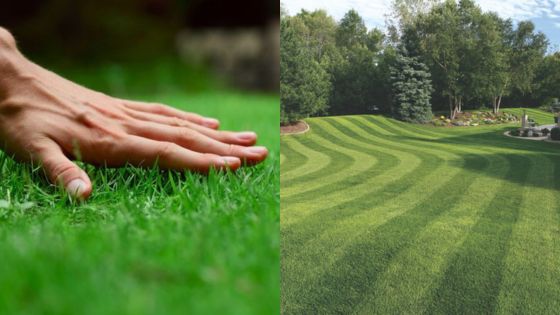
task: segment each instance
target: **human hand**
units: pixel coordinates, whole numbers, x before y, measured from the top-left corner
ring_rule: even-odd
[[[255,164],[264,160],[268,153],[266,148],[254,145],[257,139],[255,132],[218,131],[219,122],[215,119],[181,111],[161,104],[147,103],[114,98],[78,85],[59,76],[29,61],[18,51],[10,34],[0,28],[0,147],[18,160],[40,162],[52,182],[63,185],[70,195],[83,199],[88,198],[93,190],[89,176],[70,159],[78,159],[91,164],[117,167],[127,164],[148,167],[157,163],[161,168],[180,170],[187,169],[199,172],[206,172],[211,168],[236,170],[244,161],[248,164]]]

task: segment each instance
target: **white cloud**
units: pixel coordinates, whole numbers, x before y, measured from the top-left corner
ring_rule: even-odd
[[[507,1],[501,0],[478,0],[477,2],[483,10],[493,11],[506,18],[510,18],[517,21],[526,19],[539,18],[546,18],[554,14],[554,3],[552,3],[547,0],[511,0]]]
[[[560,33],[558,30],[560,27],[560,0],[474,0],[485,11],[493,11],[504,18],[510,18],[516,22],[523,20],[533,20],[537,26],[537,30],[543,31],[550,40],[553,45],[560,45]],[[291,15],[297,14],[302,9],[310,10],[323,9],[333,16],[336,20],[340,20],[348,10],[353,9],[357,10],[364,20],[368,28],[385,28],[385,16],[390,13],[392,0],[280,0]]]
[[[344,13],[353,8],[357,10],[364,19],[366,23],[369,27],[383,27],[385,20],[385,15],[389,13],[392,0],[348,0],[344,1],[338,0],[281,0],[291,14],[297,14],[302,8],[307,10],[320,9],[324,9],[331,14],[338,20],[343,17]],[[515,21],[536,18],[556,18],[560,16],[560,1],[556,0],[476,0],[483,10],[488,11],[493,11],[505,18],[510,18]]]
[[[302,9],[309,10],[320,9],[324,9],[336,19],[339,20],[343,17],[345,13],[351,9],[357,10],[364,19],[366,23],[369,27],[379,27],[384,25],[385,20],[385,16],[390,10],[391,0],[377,0],[373,1],[363,0],[347,0],[343,1],[337,0],[281,0],[282,3],[291,15],[297,14]]]

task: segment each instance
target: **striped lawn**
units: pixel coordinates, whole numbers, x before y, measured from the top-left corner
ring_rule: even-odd
[[[552,115],[550,113],[544,112],[538,109],[532,108],[507,108],[509,109],[505,109],[502,111],[507,112],[513,114],[519,117],[521,117],[522,116],[524,111],[526,112],[530,119],[534,119],[536,123],[543,125],[547,125],[554,124],[554,119]]]
[[[283,314],[466,314],[511,313],[538,314],[556,313],[560,308],[560,145],[509,138],[502,135],[509,126],[484,126],[465,128],[440,128],[409,124],[378,116],[343,116],[307,119],[312,130],[304,134],[281,137],[281,305]],[[528,114],[541,123],[551,123],[552,115],[531,108]]]

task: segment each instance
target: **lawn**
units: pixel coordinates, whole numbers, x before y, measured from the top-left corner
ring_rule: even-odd
[[[206,176],[184,172],[170,172],[130,167],[115,169],[98,169],[88,166],[87,171],[93,181],[94,193],[86,203],[73,203],[55,187],[48,183],[40,169],[16,163],[0,153],[0,314],[271,314],[277,312],[280,304],[279,291],[279,109],[279,96],[226,91],[216,92],[210,89],[186,92],[176,88],[147,93],[124,91],[117,96],[162,102],[187,110],[219,118],[224,129],[257,131],[260,143],[272,151],[266,162],[256,167],[242,169],[234,173],[212,173]],[[117,86],[126,87],[128,82],[121,80],[122,85],[112,82]],[[143,77],[144,81],[158,78]],[[92,79],[93,83],[105,80]]]
[[[343,116],[307,119],[312,131],[305,134],[281,136],[281,309],[284,314],[553,314],[560,309],[560,153],[560,145],[505,137],[502,132],[513,126],[502,125],[453,128],[441,128],[403,123],[379,116]],[[551,114],[534,111],[546,123],[553,122]]]

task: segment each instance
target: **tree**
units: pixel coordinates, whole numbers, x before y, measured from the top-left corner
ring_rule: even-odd
[[[368,113],[371,109],[375,95],[378,95],[382,84],[371,84],[380,80],[378,68],[380,60],[380,52],[383,48],[384,35],[381,31],[374,29],[368,32],[363,20],[355,10],[349,10],[338,25],[336,32],[336,43],[340,58],[332,68],[332,78],[333,88],[330,100],[330,114]]]
[[[447,98],[451,119],[462,111],[463,104],[470,100],[492,100],[495,113],[499,111],[501,99],[509,86],[523,86],[525,81],[532,78],[531,67],[524,65],[520,68],[516,64],[521,61],[534,65],[534,60],[527,58],[520,58],[515,55],[527,56],[527,47],[515,46],[516,41],[506,40],[508,32],[508,22],[501,20],[495,13],[485,13],[471,0],[448,0],[443,3],[435,5],[428,13],[418,15],[403,27],[402,43],[412,55],[420,56],[429,67],[437,97]],[[538,54],[534,51],[538,46],[540,36],[534,38],[525,34],[522,38],[530,43],[529,55],[538,59]],[[525,73],[526,77],[513,83],[514,73]],[[524,33],[532,34],[532,31],[525,30]],[[520,24],[521,29],[525,29],[524,25]],[[511,35],[512,39],[519,37]]]
[[[358,12],[352,9],[353,10],[348,11],[339,23],[336,34],[336,42],[338,46],[342,48],[351,49],[358,46],[362,46],[366,43],[367,35],[368,30],[362,18],[358,13]]]
[[[475,37],[476,39],[467,57],[469,68],[465,70],[470,74],[467,78],[467,90],[472,92],[471,98],[483,101],[492,100],[493,109],[494,113],[498,113],[501,100],[501,96],[504,92],[504,86],[507,85],[508,77],[508,57],[510,53],[508,46],[504,44],[503,35],[503,27],[508,24],[494,13],[484,13],[477,16],[473,24]]]
[[[400,38],[403,30],[415,22],[417,18],[420,14],[427,14],[433,6],[437,4],[440,0],[393,0],[391,4],[391,12],[386,17],[387,32],[389,41],[394,44],[398,44]]]
[[[419,58],[409,57],[404,54],[400,53],[396,57],[395,65],[391,68],[391,77],[393,96],[393,113],[396,118],[405,121],[423,123],[432,120],[432,113],[430,101],[432,89],[429,70],[427,66],[417,60]]]
[[[540,64],[536,72],[533,88],[535,96],[540,104],[551,104],[554,100],[560,99],[560,51],[545,57]]]
[[[408,25],[403,32],[403,43],[407,51],[414,55],[421,56],[423,62],[428,65],[437,90],[441,96],[448,99],[450,117],[454,118],[456,113],[460,112],[463,99],[464,84],[461,61],[468,42],[467,35],[462,31],[460,22],[459,7],[454,1],[449,0],[444,3],[436,6],[426,15],[419,15],[413,24]]]
[[[539,65],[543,59],[548,47],[548,41],[543,33],[539,32],[535,33],[535,28],[533,23],[529,21],[525,21],[519,22],[517,29],[514,31],[511,25],[511,21],[507,21],[502,29],[505,46],[504,50],[507,54],[507,68],[503,85],[494,98],[494,109],[497,114],[499,110],[501,102],[503,96],[508,94],[513,90],[517,90],[523,94],[530,92]]]
[[[281,124],[288,124],[315,114],[325,112],[327,108],[327,103],[330,90],[330,83],[328,74],[313,57],[312,50],[306,47],[302,34],[306,34],[308,31],[305,25],[296,19],[287,17],[281,20],[281,44],[280,55],[281,59],[280,64],[281,69],[280,76],[281,88],[280,86],[281,102]]]
[[[321,63],[329,64],[331,59],[336,58],[332,56],[338,53],[336,48],[335,35],[337,27],[336,21],[323,10],[310,11],[303,10],[294,17],[294,19],[300,19],[305,26],[307,31],[304,35],[305,45],[311,49],[314,59]]]

